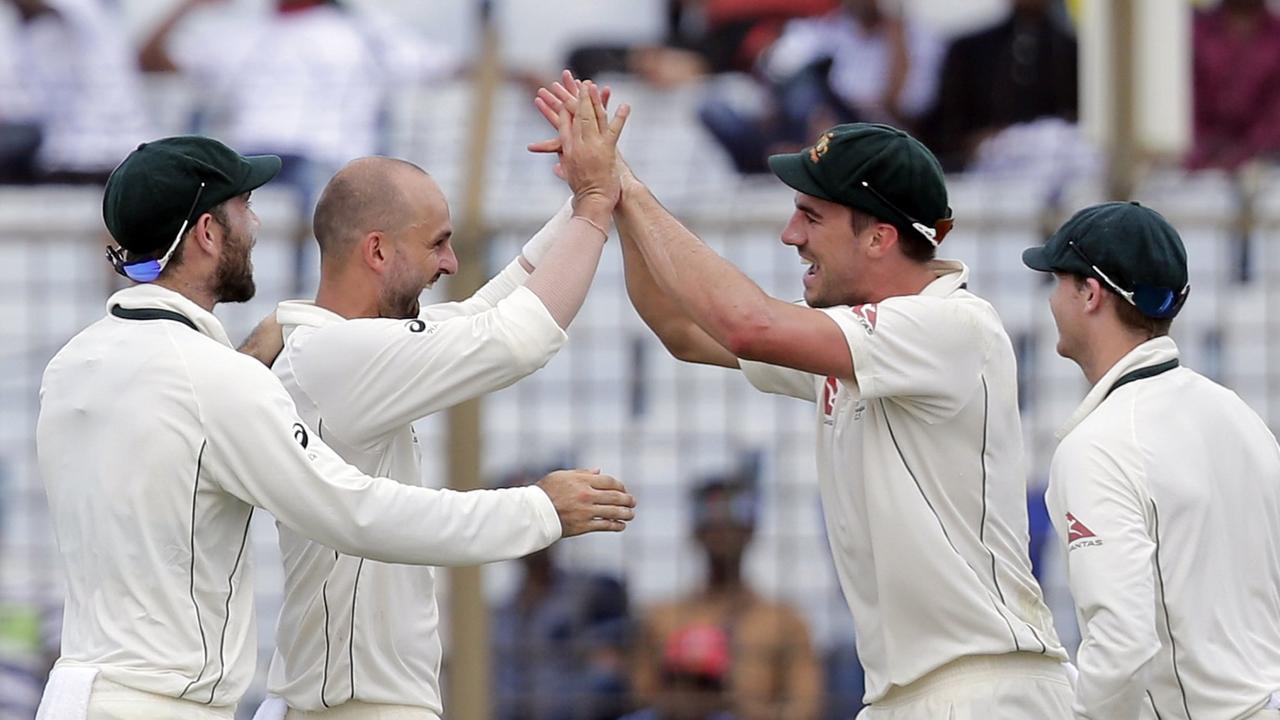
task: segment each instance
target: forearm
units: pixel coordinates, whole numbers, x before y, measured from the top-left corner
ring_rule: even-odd
[[[139,65],[144,72],[170,72],[178,69],[167,48],[169,38],[177,24],[191,12],[195,6],[190,0],[182,0],[172,10],[156,27],[144,42],[139,53]]]
[[[617,212],[620,225],[626,223],[654,282],[666,296],[717,343],[736,355],[738,347],[757,329],[768,325],[770,298],[747,276],[704,244],[668,212],[644,186],[636,184],[627,186]]]
[[[733,367],[737,365],[736,358],[711,338],[665,294],[655,281],[641,253],[636,236],[641,231],[633,215],[618,212],[615,216],[622,249],[625,281],[628,296],[639,316],[654,333],[674,358],[689,362],[698,362]]]
[[[599,228],[607,228],[610,221],[610,209],[606,204],[584,202],[574,209],[574,217],[563,229],[559,238],[551,245],[541,263],[530,275],[527,286],[543,303],[561,328],[567,328],[581,307],[596,272],[606,239]]]

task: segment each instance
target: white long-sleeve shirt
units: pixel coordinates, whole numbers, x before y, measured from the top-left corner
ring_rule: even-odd
[[[387,562],[438,563],[441,537],[470,515],[488,515],[488,505],[509,505],[483,496],[468,499],[365,475],[346,463],[307,428],[277,378],[257,361],[233,350],[218,319],[186,298],[156,285],[140,285],[117,293],[108,300],[108,316],[79,333],[51,360],[43,378],[36,447],[67,584],[60,664],[97,667],[104,678],[131,688],[216,706],[238,703],[254,672],[255,636],[251,561],[244,545],[254,506],[268,510],[286,527],[341,551]],[[538,488],[524,488],[531,510],[494,529],[515,554],[536,550],[559,538],[560,527],[550,501]]]
[[[1159,338],[1135,347],[1100,379],[1067,424],[1053,460],[1047,500],[1058,535],[1067,548],[1069,580],[1082,632],[1075,712],[1079,719],[1137,718],[1235,720],[1261,708],[1280,687],[1280,447],[1262,420],[1235,394],[1188,369],[1175,366],[1179,353],[1171,338]],[[1139,379],[1123,380],[1137,370]]]
[[[286,345],[273,368],[297,403],[303,418],[341,455],[359,468],[411,485],[422,484],[420,452],[411,424],[422,417],[507,386],[545,365],[567,338],[538,297],[522,285],[529,275],[515,262],[467,301],[426,307],[418,320],[346,319],[309,302],[293,301],[280,304],[276,315],[286,334]],[[286,590],[269,681],[270,692],[284,697],[291,707],[314,711],[351,701],[424,707],[439,715],[443,713],[438,677],[441,655],[433,568],[379,563],[345,555],[282,527],[279,534],[286,570]],[[439,530],[444,541],[434,565],[478,564],[526,555],[529,547],[513,544],[502,527],[529,513],[524,497],[500,490],[450,494],[462,500],[495,494],[505,499],[459,515]]]
[[[853,382],[756,362],[740,361],[745,376],[758,389],[816,403],[817,467],[827,532],[840,583],[856,624],[858,655],[866,671],[866,703],[875,703],[893,688],[907,686],[952,661],[965,657],[1025,652],[1066,660],[1029,562],[1025,470],[1016,395],[1016,370],[1012,346],[993,307],[965,289],[969,272],[960,262],[936,261],[931,265],[938,278],[916,295],[889,298],[880,303],[823,309],[842,330],[853,358]]]

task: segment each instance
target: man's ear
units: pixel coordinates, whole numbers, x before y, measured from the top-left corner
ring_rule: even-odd
[[[182,242],[197,244],[205,255],[217,256],[221,249],[221,245],[225,237],[225,229],[214,217],[211,213],[206,212],[200,215],[193,224],[192,228],[187,231],[192,235]]]
[[[1104,301],[1103,297],[1106,292],[1102,287],[1099,281],[1093,278],[1086,278],[1084,282],[1080,287],[1081,298],[1084,303],[1084,309],[1086,313],[1097,313],[1101,308]]]
[[[367,267],[379,274],[383,272],[394,251],[387,236],[380,231],[373,231],[364,235],[359,244],[360,256]]]
[[[870,236],[867,247],[868,254],[873,257],[883,257],[899,243],[899,235],[897,229],[888,223],[876,223],[870,230]]]

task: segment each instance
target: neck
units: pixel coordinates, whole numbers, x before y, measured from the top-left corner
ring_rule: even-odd
[[[183,296],[195,303],[208,312],[212,312],[218,301],[212,290],[205,286],[191,282],[181,275],[173,277],[162,277],[152,283],[157,286],[166,288]]]
[[[365,290],[357,278],[334,272],[328,272],[322,267],[320,284],[316,295],[315,304],[347,319],[360,318],[374,318],[379,317],[376,294]]]
[[[708,592],[712,594],[731,594],[740,591],[744,586],[742,577],[740,561],[730,561],[720,562],[712,561],[709,567]]]
[[[1123,331],[1107,333],[1104,337],[1095,338],[1085,347],[1085,356],[1077,361],[1091,386],[1096,385],[1106,373],[1112,369],[1120,360],[1148,339]]]
[[[885,274],[877,285],[878,293],[866,302],[880,302],[888,298],[918,294],[938,277],[927,263],[906,261],[900,264],[894,263]]]

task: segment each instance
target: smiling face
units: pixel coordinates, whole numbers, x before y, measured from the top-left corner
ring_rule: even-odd
[[[437,184],[427,175],[407,176],[403,188],[415,219],[407,228],[388,234],[394,258],[383,275],[379,293],[379,314],[383,317],[406,319],[416,317],[420,311],[419,296],[442,276],[455,273],[459,266],[451,244],[452,226],[448,205]]]
[[[865,287],[863,248],[867,243],[869,235],[875,231],[875,223],[855,223],[854,211],[846,206],[798,192],[795,197],[795,210],[781,236],[782,242],[795,248],[807,269],[803,276],[805,301],[812,307],[827,307],[839,305],[853,305],[868,301],[868,294]]]

